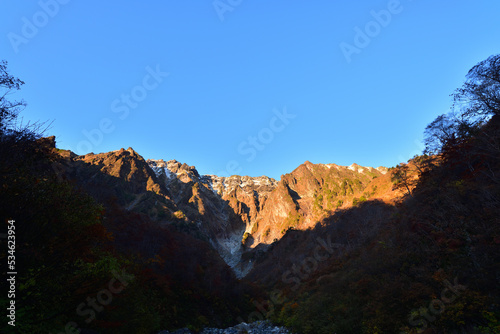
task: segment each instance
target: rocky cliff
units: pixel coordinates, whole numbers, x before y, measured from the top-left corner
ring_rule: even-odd
[[[173,199],[180,211],[190,221],[194,222],[209,238],[212,244],[219,252],[223,258],[235,271],[240,276],[245,274],[251,267],[246,263],[242,263],[241,259],[244,249],[242,242],[247,228],[255,222],[269,195],[275,188],[277,183],[274,179],[263,176],[259,177],[240,176],[222,177],[211,175],[200,176],[195,167],[172,160],[166,162],[162,160],[147,160],[149,165],[156,175],[160,183],[173,195]]]
[[[265,176],[255,177],[234,175],[229,177],[222,177],[214,175],[200,175],[195,167],[173,160],[146,160],[131,148],[105,153],[77,156],[67,151],[59,151],[65,160],[56,167],[68,177],[77,179],[95,197],[105,199],[114,198],[117,204],[129,210],[145,214],[160,224],[176,224],[181,229],[208,241],[241,278],[252,268],[251,257],[244,254],[265,251],[269,245],[278,240],[290,229],[304,230],[313,227],[322,219],[338,209],[348,207],[375,198],[390,200],[395,197],[387,167],[364,167],[354,164],[350,166],[340,166],[333,164],[314,164],[307,161],[288,174],[282,175],[280,182]]]
[[[268,197],[266,204],[260,211],[258,217],[246,228],[252,237],[252,248],[262,243],[267,245],[280,238],[289,229],[297,229],[301,230],[311,228],[325,217],[333,213],[336,209],[348,207],[372,198],[393,198],[391,181],[387,168],[383,167],[376,168],[360,166],[356,164],[347,167],[333,164],[316,164],[306,161],[291,173],[284,175],[273,191]]]

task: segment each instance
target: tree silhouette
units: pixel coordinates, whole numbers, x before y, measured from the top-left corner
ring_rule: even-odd
[[[425,148],[424,153],[429,154],[434,154],[441,153],[446,149],[454,148],[463,143],[473,136],[477,134],[481,127],[492,117],[496,119],[500,117],[500,54],[490,57],[474,66],[468,73],[462,87],[458,88],[453,95],[453,99],[452,112],[438,116],[435,120],[426,127],[424,134],[424,138]]]
[[[20,142],[34,140],[40,138],[43,134],[49,128],[50,124],[46,125],[46,122],[27,122],[23,124],[22,120],[19,120],[19,114],[26,106],[25,100],[12,100],[8,99],[9,95],[20,89],[24,82],[18,78],[10,75],[7,69],[8,62],[2,59],[0,62],[0,142],[8,146]]]
[[[466,80],[461,88],[457,89],[453,95],[454,99],[454,107],[456,107],[473,117],[483,115],[490,116],[500,114],[500,54],[490,57],[474,66],[467,74]]]
[[[424,132],[424,143],[425,145],[424,154],[436,154],[440,153],[448,146],[454,146],[468,139],[477,133],[481,125],[485,124],[486,119],[485,115],[474,115],[467,113],[450,112],[450,113],[440,115],[431,123],[427,126]]]
[[[7,70],[7,61],[3,60],[0,63],[0,87],[1,91],[0,96],[0,135],[3,137],[8,129],[13,123],[26,104],[23,100],[17,101],[11,101],[7,99],[8,95],[12,94],[14,90],[19,90],[24,83],[23,81],[9,74]]]

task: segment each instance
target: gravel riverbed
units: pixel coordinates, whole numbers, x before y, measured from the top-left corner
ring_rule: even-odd
[[[258,321],[250,324],[242,323],[237,325],[226,329],[206,328],[201,331],[200,334],[288,334],[291,332],[286,329],[282,327],[278,327],[273,325],[267,321]],[[162,331],[157,334],[193,334],[189,329],[185,328],[186,329],[180,329],[173,332],[167,331]]]

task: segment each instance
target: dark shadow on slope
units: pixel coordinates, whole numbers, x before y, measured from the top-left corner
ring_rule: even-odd
[[[448,149],[440,159],[440,164],[423,173],[412,193],[395,206],[375,201],[369,201],[346,210],[340,210],[308,231],[289,230],[282,239],[271,245],[266,255],[254,257],[255,267],[247,278],[280,295],[282,299],[271,304],[269,316],[274,320],[304,333],[370,333],[375,332],[394,333],[404,331],[408,333],[421,332],[423,326],[433,333],[476,330],[480,327],[494,329],[496,322],[487,315],[499,315],[500,235],[500,145],[500,125],[495,121],[489,123],[473,138]],[[441,303],[446,309],[427,318],[423,312],[429,309],[430,302]],[[449,295],[450,288],[457,293]]]
[[[100,333],[133,332],[153,332],[162,329],[173,329],[188,326],[197,329],[207,326],[225,327],[236,324],[237,317],[250,310],[246,295],[259,295],[258,290],[237,281],[233,273],[208,243],[180,231],[172,225],[161,226],[145,213],[124,210],[123,204],[127,203],[125,195],[136,194],[140,189],[100,170],[101,166],[94,166],[77,161],[64,169],[53,143],[46,148],[38,143],[31,143],[21,150],[18,146],[16,155],[2,156],[7,163],[1,167],[2,191],[1,216],[16,219],[17,246],[17,265],[23,270],[18,279],[25,283],[17,296],[18,309],[27,315],[18,320],[25,326],[31,322],[34,329],[43,325],[49,331],[63,330],[67,322],[76,321],[80,326],[93,329]],[[113,295],[112,303],[95,314],[95,321],[88,322],[74,310],[89,297],[98,294],[108,287],[112,274],[108,267],[123,268],[136,278],[117,295]],[[83,189],[87,189],[98,199],[97,203],[84,193]],[[156,200],[159,195],[153,192],[147,192],[146,196]],[[44,312],[26,312],[31,307]]]

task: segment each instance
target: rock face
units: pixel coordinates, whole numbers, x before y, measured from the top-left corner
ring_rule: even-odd
[[[131,148],[105,153],[95,154],[91,153],[86,155],[78,156],[69,151],[60,150],[59,153],[62,159],[58,162],[53,164],[53,168],[61,178],[76,179],[79,185],[83,186],[87,192],[103,203],[113,198],[115,204],[131,210],[145,214],[155,219],[160,220],[164,219],[169,220],[175,219],[174,213],[177,209],[172,197],[167,188],[161,186],[157,177],[143,158]]]
[[[201,219],[202,225],[213,238],[213,244],[225,260],[240,276],[244,276],[251,268],[251,260],[243,261],[241,256],[246,252],[251,252],[255,249],[265,249],[273,242],[280,239],[288,229],[306,229],[312,227],[335,210],[348,207],[369,199],[390,199],[394,198],[390,176],[386,167],[363,167],[356,164],[349,166],[340,166],[333,164],[313,164],[307,161],[289,174],[283,175],[280,182],[266,176],[257,177],[241,176],[221,177],[213,175],[199,175],[195,168],[173,160],[166,162],[162,160],[147,160],[148,163],[173,196],[174,201],[190,219]],[[190,191],[186,187],[191,187],[194,191]]]
[[[98,198],[115,198],[118,205],[149,216],[160,224],[178,224],[180,228],[209,241],[238,276],[243,277],[252,267],[251,257],[244,254],[265,250],[273,242],[280,239],[288,229],[306,229],[312,227],[334,211],[372,198],[393,199],[391,180],[386,167],[364,167],[354,164],[348,167],[331,164],[313,164],[307,161],[292,172],[282,176],[280,182],[265,176],[258,177],[240,176],[221,177],[213,175],[200,175],[195,167],[173,160],[145,160],[131,148],[123,149],[112,152],[77,156],[67,151],[60,152],[65,162],[56,167],[66,176],[78,179],[91,194]]]
[[[202,177],[202,182],[207,185],[218,195],[223,199],[229,201],[232,208],[242,219],[247,224],[255,220],[258,214],[263,207],[266,200],[269,195],[277,186],[277,181],[271,178],[264,176],[259,177],[239,176],[221,177],[213,175],[206,175]]]
[[[210,237],[212,244],[219,252],[226,262],[234,269],[238,276],[243,276],[251,267],[247,264],[240,261],[244,250],[242,240],[247,227],[254,223],[268,196],[278,184],[275,180],[264,176],[260,177],[237,176],[225,177],[220,177],[213,175],[206,175],[200,176],[195,168],[174,160],[167,161],[161,160],[148,160],[147,162],[159,180],[168,190],[176,204],[189,220],[195,221],[202,231]]]
[[[328,215],[337,209],[348,207],[359,202],[374,198],[380,198],[388,192],[392,191],[391,177],[387,173],[388,169],[384,167],[375,168],[369,167],[364,167],[354,164],[348,167],[331,164],[313,164],[307,161],[291,173],[282,176],[280,182],[268,197],[266,203],[253,223],[246,230],[252,234],[254,242],[253,247],[262,244],[268,245],[276,239],[280,239],[287,229],[306,229],[312,227]]]

